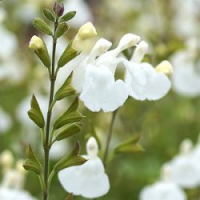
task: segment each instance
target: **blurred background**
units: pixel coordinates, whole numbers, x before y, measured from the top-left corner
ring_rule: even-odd
[[[64,0],[65,11],[77,10],[77,15],[70,23],[71,28],[68,35],[58,41],[58,56],[63,52],[68,42],[76,33],[80,26],[89,21],[93,22],[97,30],[99,37],[103,37],[113,42],[113,47],[115,47],[120,38],[126,33],[134,33],[142,37],[150,46],[147,58],[154,66],[163,60],[170,60],[174,68],[174,74],[172,78],[173,87],[169,94],[161,100],[153,102],[145,101],[143,102],[129,99],[119,111],[114,128],[112,146],[119,142],[127,139],[134,134],[141,133],[141,144],[146,151],[142,153],[131,153],[114,156],[107,169],[111,184],[111,189],[107,196],[98,199],[106,200],[139,199],[139,195],[142,188],[159,180],[161,166],[179,153],[179,146],[184,139],[189,138],[196,146],[200,130],[200,44],[199,40],[200,32],[199,26],[200,20],[200,0],[167,0]],[[28,119],[27,112],[32,93],[37,96],[43,110],[47,109],[48,93],[49,87],[47,71],[28,47],[29,39],[35,34],[43,36],[32,27],[32,20],[36,17],[42,17],[42,9],[47,8],[51,9],[54,0],[2,0],[0,4],[0,151],[9,150],[13,153],[15,162],[25,157],[24,149],[26,143],[30,143],[38,154],[42,154],[39,129]],[[76,137],[60,143],[53,148],[51,160],[53,164],[70,149],[76,139],[80,139],[83,155],[85,152],[85,143],[89,135],[94,128],[102,140],[106,135],[111,118],[111,114],[99,113],[92,113],[81,104],[80,109],[85,116],[84,123],[84,130]],[[40,187],[36,176],[31,173],[27,173],[24,188],[34,196],[40,199]],[[51,194],[51,200],[64,199],[67,195],[56,178],[52,181]],[[193,188],[185,190],[188,200],[196,200],[200,198],[200,184]],[[66,100],[60,103],[55,112],[59,113],[69,105]],[[50,50],[51,47],[50,38],[44,38]],[[3,179],[4,174],[2,169],[0,178]],[[85,199],[82,197],[76,197],[77,200]]]

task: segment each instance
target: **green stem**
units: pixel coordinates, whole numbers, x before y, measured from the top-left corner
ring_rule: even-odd
[[[109,128],[107,137],[106,146],[103,158],[103,162],[105,167],[106,167],[108,154],[109,152],[109,146],[111,141],[113,129],[114,123],[116,116],[118,110],[115,110],[112,114],[112,116],[111,123]]]
[[[47,116],[46,125],[46,134],[44,146],[44,179],[45,189],[43,192],[43,200],[48,200],[49,196],[49,185],[48,181],[49,177],[49,154],[50,148],[49,143],[50,129],[51,123],[52,109],[51,105],[53,101],[54,94],[55,80],[56,80],[55,73],[55,56],[57,40],[55,37],[55,33],[57,28],[58,22],[58,20],[56,20],[54,26],[53,44],[52,59],[52,63],[50,79],[50,89],[49,104]]]

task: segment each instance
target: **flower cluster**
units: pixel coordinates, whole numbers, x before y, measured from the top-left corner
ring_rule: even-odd
[[[170,199],[184,200],[186,199],[186,195],[184,193],[182,189],[189,189],[196,188],[200,186],[200,166],[199,162],[200,158],[200,146],[198,143],[193,149],[191,140],[187,139],[182,142],[180,146],[180,151],[179,155],[175,156],[171,161],[163,165],[162,169],[164,169],[162,175],[162,180],[157,182],[150,186],[145,187],[141,192],[140,197],[141,200],[151,199],[156,200],[161,199],[161,197],[162,196],[164,200],[172,200]]]
[[[95,112],[102,110],[105,112],[111,112],[123,105],[129,96],[137,100],[157,100],[165,96],[171,87],[171,82],[167,75],[172,72],[172,67],[168,61],[161,62],[155,69],[151,64],[142,61],[143,58],[148,49],[148,45],[145,41],[141,41],[140,36],[129,33],[123,36],[119,42],[118,46],[114,49],[110,50],[112,43],[106,39],[100,38],[94,45],[90,52],[82,50],[79,56],[69,63],[66,74],[73,72],[72,84],[76,90],[76,91],[80,93],[80,98],[84,103],[86,107]],[[95,29],[90,22],[87,26],[81,27],[72,45],[75,50],[80,51],[80,47],[83,48],[83,41],[87,40],[97,35]],[[135,47],[135,50],[130,60],[126,59],[121,53],[131,47]],[[118,67],[123,66],[125,76],[121,79],[115,80],[115,74]]]

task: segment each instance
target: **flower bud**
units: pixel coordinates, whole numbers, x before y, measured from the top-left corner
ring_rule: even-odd
[[[79,37],[84,40],[85,39],[87,39],[93,37],[97,35],[96,29],[95,28],[91,22],[89,22],[80,27],[79,31],[78,32],[77,37]]]
[[[29,43],[29,48],[35,50],[36,50],[44,48],[44,44],[41,38],[36,36],[35,34],[31,39]]]
[[[167,75],[168,76],[172,75],[173,72],[173,68],[170,62],[166,60],[164,61],[163,61],[159,64],[155,67],[157,68],[155,68],[158,73],[163,73]]]
[[[31,39],[29,43],[29,48],[34,50],[34,52],[46,67],[49,68],[51,64],[50,58],[48,52],[47,47],[46,49],[46,44],[44,42],[41,38],[34,35]]]
[[[83,51],[85,52],[90,51],[94,44],[94,38],[97,34],[96,30],[92,23],[91,22],[87,22],[89,23],[84,24],[79,30],[73,41],[72,46],[72,48],[79,52]]]
[[[6,170],[11,168],[13,164],[14,160],[13,156],[11,152],[12,151],[6,150],[4,151],[3,151],[0,157],[0,163],[4,166],[2,167]]]
[[[57,2],[55,2],[53,6],[53,10],[55,13],[57,17],[59,17],[63,15],[64,11],[64,5]]]
[[[98,145],[96,139],[94,137],[90,137],[90,138],[87,143],[86,147],[87,149],[87,153],[90,157],[91,158],[95,158],[98,154]]]

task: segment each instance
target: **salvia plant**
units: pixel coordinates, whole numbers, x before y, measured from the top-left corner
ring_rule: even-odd
[[[142,61],[148,49],[148,44],[135,34],[129,33],[124,35],[115,49],[109,50],[113,44],[105,39],[101,38],[96,41],[95,38],[97,34],[95,27],[89,22],[83,25],[75,36],[68,44],[56,63],[56,49],[59,38],[68,33],[69,28],[68,21],[75,17],[76,11],[71,11],[64,14],[64,8],[63,4],[55,2],[52,11],[46,9],[42,12],[47,21],[53,24],[53,31],[50,27],[43,19],[39,18],[34,19],[33,24],[36,29],[52,38],[52,54],[51,56],[43,39],[37,36],[33,36],[30,41],[29,46],[47,69],[50,85],[48,110],[46,114],[42,112],[36,96],[33,95],[30,103],[29,118],[37,125],[41,132],[41,137],[44,154],[43,162],[41,162],[30,145],[26,146],[26,159],[24,164],[24,168],[35,173],[38,177],[42,188],[43,200],[49,199],[49,192],[52,179],[57,173],[60,181],[64,189],[69,192],[67,199],[73,199],[73,195],[81,195],[87,198],[95,199],[107,193],[110,187],[109,179],[105,172],[108,159],[110,142],[112,137],[114,122],[119,109],[129,97],[140,101],[149,100],[158,100],[167,94],[171,87],[171,82],[169,77],[172,72],[172,67],[168,61],[161,62],[158,66],[154,67],[150,64]],[[79,100],[81,100],[87,108],[93,112],[113,112],[102,159],[98,156],[100,141],[96,134],[88,140],[86,147],[87,151],[87,155],[80,155],[80,143],[76,142],[73,149],[69,152],[50,169],[50,149],[55,143],[75,135],[81,131],[82,127],[81,121],[84,116],[78,111]],[[114,154],[130,152],[143,151],[139,143],[140,135],[135,135],[114,148]],[[64,98],[73,99],[67,109],[52,122],[52,114],[55,105]],[[67,78],[61,87],[55,92],[55,84],[60,70],[65,67],[67,68],[66,73]],[[122,79],[115,80],[115,76],[118,66],[123,66],[124,76]]]

